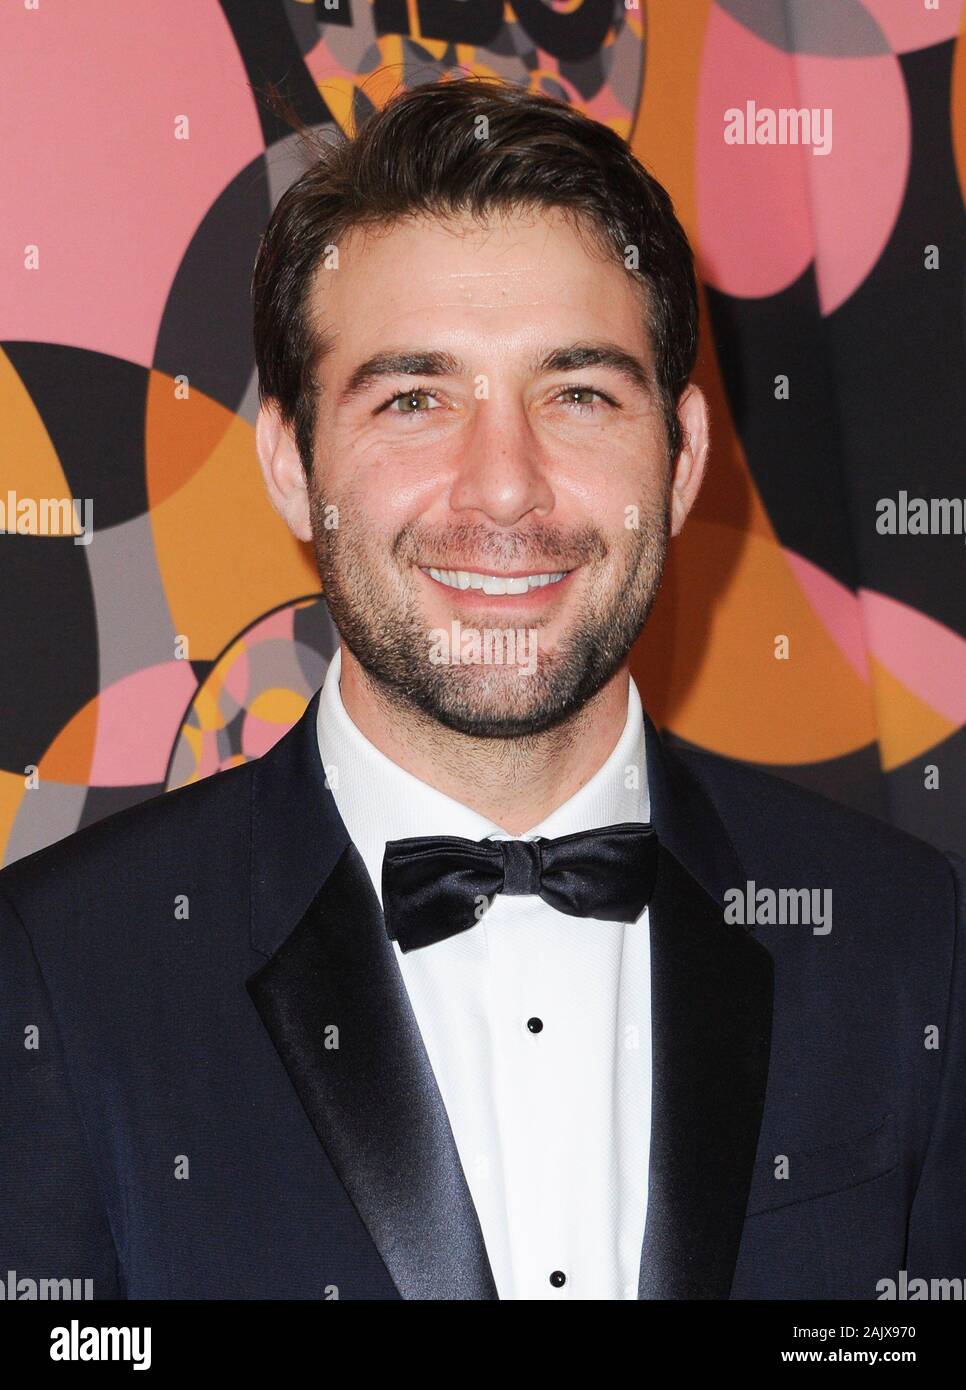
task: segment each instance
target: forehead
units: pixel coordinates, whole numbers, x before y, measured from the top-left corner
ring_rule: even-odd
[[[479,334],[524,340],[529,352],[538,336],[605,334],[647,355],[643,288],[613,255],[607,255],[587,229],[556,208],[500,214],[482,224],[468,216],[443,220],[421,215],[378,229],[354,229],[339,245],[338,269],[318,268],[310,293],[310,308],[318,323],[334,334],[333,356],[353,355],[409,333],[423,339],[430,330],[459,333],[467,348]],[[512,351],[514,344],[504,340],[501,347]]]

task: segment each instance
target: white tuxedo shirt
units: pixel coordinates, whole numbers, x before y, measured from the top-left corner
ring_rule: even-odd
[[[405,953],[393,946],[447,1113],[501,1299],[636,1299],[646,1211],[651,1099],[650,959],[648,910],[631,924],[579,919],[560,913],[538,897],[500,896],[479,922],[454,937]],[[321,756],[335,803],[381,900],[382,863],[386,841],[420,835],[513,838],[493,822],[409,773],[378,750],[348,717],[340,695],[341,647],[330,664],[319,704],[317,728]],[[548,837],[649,818],[645,739],[639,692],[629,678],[626,726],[609,757],[585,785],[522,838]]]

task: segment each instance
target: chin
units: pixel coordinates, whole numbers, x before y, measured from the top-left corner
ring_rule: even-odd
[[[539,671],[528,677],[510,669],[494,682],[492,668],[483,673],[480,680],[439,681],[419,702],[424,712],[449,729],[472,737],[500,739],[514,738],[542,732],[560,723],[571,715],[576,707],[572,698],[548,688],[546,674]]]

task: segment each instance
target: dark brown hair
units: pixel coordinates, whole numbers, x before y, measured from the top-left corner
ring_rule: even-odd
[[[261,401],[274,400],[286,425],[293,429],[303,466],[310,472],[315,427],[318,367],[330,343],[313,325],[307,303],[315,272],[329,246],[337,246],[355,228],[388,227],[411,215],[487,217],[523,209],[563,209],[573,218],[576,231],[588,232],[600,251],[625,266],[628,249],[637,248],[640,269],[628,269],[642,288],[642,305],[655,357],[658,390],[672,459],[682,446],[676,405],[695,365],[699,313],[692,253],[669,196],[615,132],[558,100],[486,77],[469,75],[399,90],[350,137],[300,130],[313,162],[281,197],[260,242],[252,280],[254,347]]]

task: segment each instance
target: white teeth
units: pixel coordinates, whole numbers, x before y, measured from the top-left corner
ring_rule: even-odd
[[[504,595],[508,593],[518,594],[522,592],[527,592],[529,585],[526,578],[518,579],[503,578],[496,576],[486,576],[483,581],[482,592],[489,595]]]
[[[531,589],[555,583],[567,575],[568,571],[511,577],[492,575],[475,572],[440,570],[430,567],[423,571],[445,585],[463,590],[471,588],[480,590],[486,595],[523,595]]]

